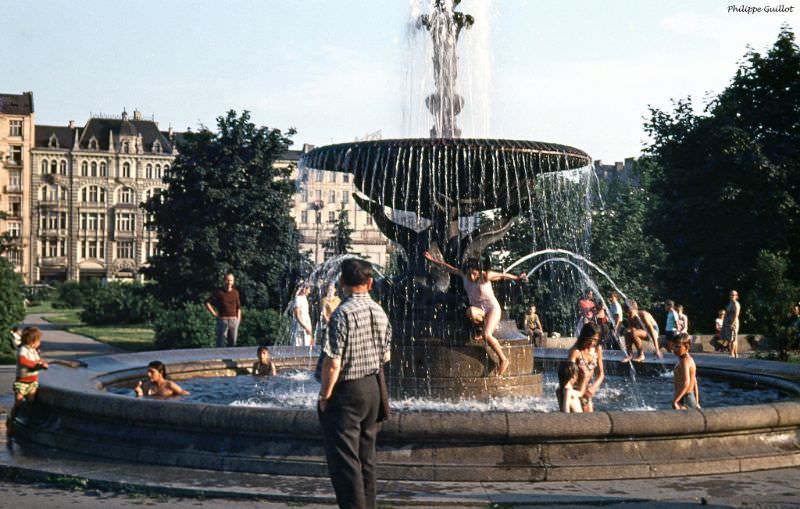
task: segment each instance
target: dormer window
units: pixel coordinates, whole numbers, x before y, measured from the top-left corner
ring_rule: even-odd
[[[58,139],[55,134],[54,132],[50,137],[48,143],[48,148],[60,148],[59,141],[58,143]]]
[[[99,144],[97,139],[93,136],[92,137],[89,141],[88,148],[91,150],[99,150]]]
[[[124,141],[121,145],[121,152],[124,153],[130,153],[130,142],[128,141]]]
[[[156,140],[153,144],[152,148],[152,152],[155,153],[159,153],[159,154],[163,152],[162,146],[158,140]]]

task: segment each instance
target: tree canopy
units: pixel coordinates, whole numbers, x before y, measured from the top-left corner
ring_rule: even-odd
[[[279,168],[274,165],[292,143],[293,128],[282,134],[281,130],[254,126],[247,111],[239,115],[233,110],[217,119],[217,132],[204,127],[196,132],[188,131],[178,143],[179,154],[164,180],[167,185],[166,191],[143,204],[158,232],[159,253],[151,259],[151,266],[145,273],[157,281],[157,296],[164,302],[179,305],[184,302],[198,302],[219,286],[226,272],[234,273],[244,306],[279,309],[288,297],[285,293],[301,264],[296,226],[289,214],[295,184],[290,178],[291,168]]]
[[[795,282],[800,281],[800,181],[800,53],[793,33],[785,26],[774,45],[764,54],[749,50],[728,87],[708,104],[703,114],[695,114],[691,98],[675,101],[671,113],[653,108],[645,127],[653,141],[646,151],[646,165],[650,180],[648,188],[654,199],[649,221],[652,233],[662,241],[668,254],[664,281],[670,296],[685,303],[710,321],[725,300],[726,290],[737,287],[744,303],[745,319],[751,322],[767,318],[753,316],[745,301],[764,275],[759,268],[765,267],[763,251],[794,262],[786,264],[772,260],[785,269],[786,277]]]
[[[13,267],[4,257],[0,256],[0,352],[12,350],[9,332],[10,328],[23,320],[25,315],[23,285],[23,281],[20,275],[13,271]]]

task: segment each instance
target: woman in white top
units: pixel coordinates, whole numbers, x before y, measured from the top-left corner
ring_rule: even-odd
[[[495,296],[491,285],[492,281],[507,280],[519,281],[528,279],[526,274],[515,275],[487,270],[482,270],[477,260],[468,260],[463,271],[441,260],[436,259],[430,252],[426,251],[424,255],[426,259],[442,268],[449,273],[461,277],[470,304],[467,310],[467,317],[476,325],[483,324],[484,335],[487,342],[495,352],[499,360],[498,374],[503,375],[508,367],[509,362],[498,341],[494,336],[494,331],[499,323],[501,316],[501,307]]]
[[[310,317],[309,304],[307,296],[310,292],[310,286],[306,285],[302,285],[297,291],[294,299],[292,303],[292,314],[293,318],[292,325],[292,345],[297,346],[305,346],[309,347],[314,346],[313,331]]]

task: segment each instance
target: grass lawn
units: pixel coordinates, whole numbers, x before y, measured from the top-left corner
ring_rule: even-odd
[[[51,301],[44,301],[35,305],[26,307],[25,311],[27,315],[28,314],[39,313],[46,313],[59,312],[66,311],[63,309],[58,309],[53,307]]]

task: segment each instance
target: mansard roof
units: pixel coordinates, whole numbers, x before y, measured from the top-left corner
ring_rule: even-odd
[[[74,136],[73,129],[65,126],[35,125],[34,129],[35,145],[36,148],[50,148],[50,138],[54,133],[58,141],[59,148],[64,149],[72,149]]]
[[[33,97],[32,92],[25,92],[21,94],[0,94],[0,113],[12,115],[29,115],[34,112],[33,103]]]
[[[143,149],[145,153],[151,153],[154,141],[158,140],[162,149],[162,153],[168,154],[172,152],[172,143],[169,138],[159,131],[156,122],[149,120],[137,120],[97,118],[91,118],[81,132],[79,143],[80,149],[89,149],[89,141],[93,136],[98,140],[99,150],[109,150],[109,132],[113,133],[115,141],[121,136],[129,136],[133,137],[142,136]]]

